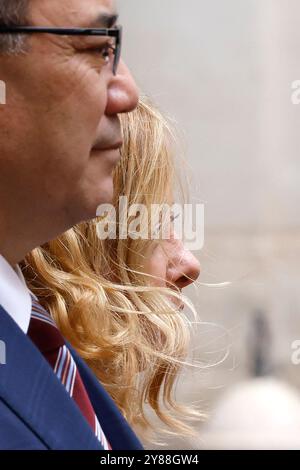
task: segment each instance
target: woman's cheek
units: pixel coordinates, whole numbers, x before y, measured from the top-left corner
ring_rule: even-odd
[[[161,246],[157,245],[149,256],[146,265],[146,270],[145,268],[146,273],[154,277],[154,279],[150,279],[151,284],[157,286],[165,286],[167,279],[167,264],[168,262],[165,254]]]

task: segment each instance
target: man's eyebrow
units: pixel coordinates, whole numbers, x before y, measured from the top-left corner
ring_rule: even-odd
[[[98,15],[98,17],[89,24],[88,27],[97,28],[111,28],[116,25],[118,18],[118,14],[114,14],[102,13]]]

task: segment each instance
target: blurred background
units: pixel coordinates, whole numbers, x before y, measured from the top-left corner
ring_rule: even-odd
[[[123,54],[141,89],[153,98],[164,111],[175,119],[183,135],[186,154],[193,177],[191,192],[192,202],[205,202],[205,246],[197,255],[202,265],[201,284],[188,292],[203,323],[197,326],[191,347],[193,360],[201,362],[202,369],[185,368],[178,384],[177,397],[186,403],[197,403],[208,415],[207,421],[196,426],[197,436],[192,439],[175,438],[163,439],[166,448],[182,449],[229,448],[300,448],[300,366],[293,358],[293,342],[300,339],[300,219],[299,215],[300,189],[300,105],[291,104],[292,83],[300,78],[300,0],[150,0],[124,0],[118,2],[125,33]],[[220,284],[217,288],[208,284]]]

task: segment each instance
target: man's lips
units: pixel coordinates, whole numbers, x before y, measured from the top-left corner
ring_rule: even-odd
[[[118,141],[112,144],[106,145],[104,146],[100,144],[98,145],[96,144],[92,149],[92,150],[103,151],[117,150],[121,148],[123,144],[123,142],[122,141]]]

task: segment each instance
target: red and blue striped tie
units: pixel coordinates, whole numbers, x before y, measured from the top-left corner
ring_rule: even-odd
[[[64,339],[51,316],[32,296],[32,306],[31,319],[29,327],[28,334],[31,339],[51,365],[56,375],[63,385],[68,393],[74,400],[80,409],[82,413],[94,431],[96,436],[105,450],[111,450],[111,447],[101,427],[91,403],[81,378],[75,362],[70,352],[65,343]]]

